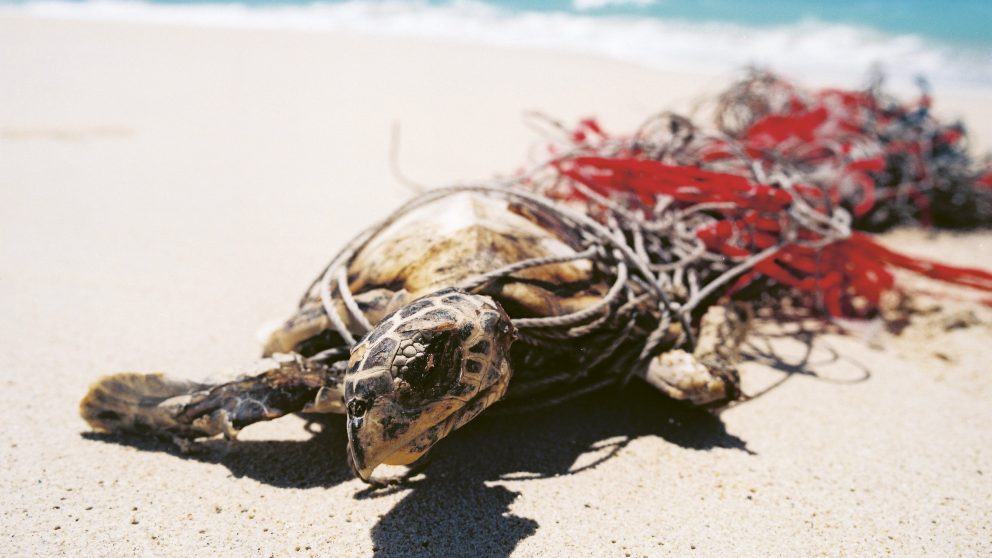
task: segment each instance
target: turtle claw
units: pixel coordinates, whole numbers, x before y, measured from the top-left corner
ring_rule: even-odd
[[[193,455],[207,452],[209,449],[206,445],[196,440],[175,435],[171,437],[172,444],[173,443],[182,455]]]

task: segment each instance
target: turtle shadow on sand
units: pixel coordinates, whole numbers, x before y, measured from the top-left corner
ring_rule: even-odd
[[[436,454],[422,475],[403,486],[381,490],[367,489],[358,493],[357,498],[375,498],[393,491],[406,492],[405,497],[372,527],[371,534],[376,556],[457,555],[472,547],[474,555],[508,556],[519,542],[534,534],[539,526],[535,520],[510,514],[510,505],[520,494],[493,482],[537,479],[580,473],[608,461],[636,438],[655,435],[683,447],[701,450],[716,448],[747,449],[744,441],[728,433],[716,415],[669,400],[648,386],[636,381],[622,391],[610,389],[547,409],[524,414],[492,417],[482,417],[453,434],[435,449]]]
[[[395,491],[406,492],[405,497],[377,522],[370,532],[376,556],[461,555],[469,548],[473,555],[508,556],[522,540],[532,536],[540,526],[534,519],[516,516],[509,509],[520,494],[497,482],[546,478],[574,474],[596,467],[618,454],[630,443],[640,437],[658,437],[684,448],[707,451],[716,448],[734,449],[752,453],[745,441],[726,431],[725,425],[716,414],[670,400],[645,383],[633,382],[623,390],[609,389],[554,407],[526,414],[499,416],[483,416],[454,433],[434,450],[436,455],[423,474],[405,486],[382,490],[367,489],[358,493],[357,498],[373,498]],[[831,377],[816,370],[847,360],[812,332],[786,332],[779,335],[764,333],[752,340],[745,352],[747,358],[781,374],[781,379],[762,389],[758,396],[781,386],[787,378],[803,375],[834,383],[856,383],[869,379],[871,371],[854,361],[848,363],[855,374],[845,378]]]
[[[196,442],[190,450],[184,452],[173,441],[133,434],[88,432],[81,434],[84,438],[108,443],[121,444],[143,451],[168,453],[180,458],[226,466],[235,477],[245,477],[279,488],[313,488],[334,486],[354,478],[346,460],[347,438],[341,416],[313,415],[313,422],[323,427],[307,429],[313,434],[308,440],[248,440],[231,442],[219,438]]]
[[[405,485],[383,489],[363,489],[355,495],[360,499],[375,498],[395,492],[405,492],[405,497],[373,526],[370,533],[377,556],[457,555],[472,547],[478,555],[505,556],[540,527],[535,520],[511,515],[510,506],[520,494],[492,482],[546,478],[579,473],[609,460],[637,437],[656,436],[683,447],[702,450],[722,447],[748,451],[744,441],[728,433],[717,415],[669,400],[648,385],[633,381],[626,389],[607,389],[553,407],[525,413],[479,418],[451,435],[434,449],[435,456],[424,472]],[[322,426],[306,441],[238,441],[210,440],[200,443],[198,451],[182,452],[171,442],[136,435],[84,433],[86,439],[130,446],[143,451],[165,452],[180,457],[226,466],[236,477],[248,477],[279,488],[310,488],[334,486],[354,478],[346,461],[346,435],[342,416],[317,415],[309,417]]]

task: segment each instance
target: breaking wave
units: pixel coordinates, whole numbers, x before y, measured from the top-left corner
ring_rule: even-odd
[[[355,0],[335,3],[273,4],[210,3],[186,4],[156,3],[125,0],[93,0],[81,2],[39,0],[1,6],[0,12],[8,10],[49,17],[207,26],[298,30],[309,31],[343,30],[367,34],[418,37],[440,40],[568,51],[603,56],[653,68],[719,75],[751,65],[766,67],[811,83],[854,86],[863,81],[874,66],[882,68],[896,87],[909,85],[917,76],[924,76],[937,87],[992,88],[992,48],[956,46],[911,34],[889,34],[867,27],[808,20],[793,24],[757,27],[730,23],[707,23],[645,17],[556,12],[534,12],[507,9],[476,1],[462,0],[436,5],[422,0]]]

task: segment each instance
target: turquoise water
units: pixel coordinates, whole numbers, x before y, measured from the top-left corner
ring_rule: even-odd
[[[992,0],[834,0],[828,1],[806,0],[612,0],[511,0],[483,2],[515,12],[559,12],[592,16],[629,16],[662,19],[676,19],[692,22],[722,22],[756,27],[785,25],[811,20],[868,27],[892,34],[912,34],[948,42],[992,46]],[[303,5],[315,2],[300,0],[242,0],[237,3],[253,6]],[[224,4],[225,0],[151,0],[155,4]],[[452,1],[430,0],[425,3],[437,6],[452,5]],[[339,4],[348,0],[323,0],[316,3]]]
[[[608,57],[657,69],[719,74],[754,65],[768,68],[811,83],[856,86],[876,67],[887,73],[895,84],[909,84],[922,75],[937,87],[962,86],[992,90],[992,0],[761,0],[537,0],[207,0],[0,0],[0,11],[13,9],[48,17],[154,22],[188,25],[291,29],[311,32],[345,30],[369,34],[406,36],[513,47],[561,50]]]
[[[559,11],[597,15],[625,15],[666,19],[680,19],[696,22],[722,22],[753,26],[785,25],[808,20],[870,27],[892,34],[914,34],[944,41],[978,44],[992,44],[992,0],[832,0],[828,1],[806,0],[710,0],[688,1],[659,0],[643,4],[636,2],[610,3],[604,7],[581,10],[575,8],[582,3],[565,0],[503,1],[490,3],[518,10]]]

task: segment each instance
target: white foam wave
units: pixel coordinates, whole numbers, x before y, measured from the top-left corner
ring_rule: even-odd
[[[238,4],[167,5],[124,0],[95,0],[79,3],[51,0],[39,0],[0,9],[51,17],[209,26],[290,29],[310,31],[347,30],[361,33],[421,37],[516,47],[551,49],[597,54],[660,69],[722,74],[750,65],[765,66],[811,83],[860,84],[874,64],[882,67],[897,86],[922,74],[938,87],[969,87],[992,88],[992,51],[956,48],[911,35],[889,35],[867,28],[810,21],[788,25],[759,28],[731,24],[699,23],[649,18],[591,16],[562,13],[513,12],[475,1],[463,0],[440,6],[417,0],[357,0],[332,4],[248,6]]]
[[[572,5],[573,9],[580,11],[596,10],[608,7],[625,6],[645,7],[653,4],[655,0],[573,0]]]

